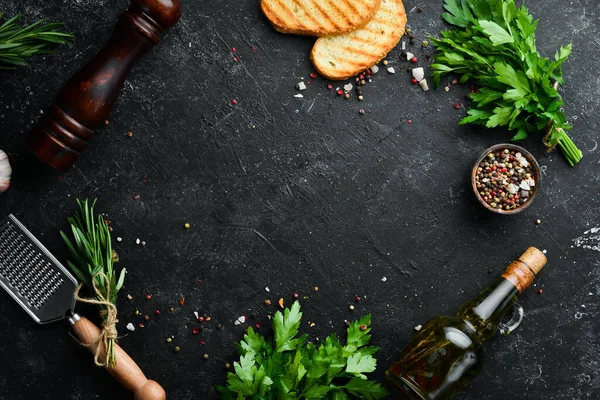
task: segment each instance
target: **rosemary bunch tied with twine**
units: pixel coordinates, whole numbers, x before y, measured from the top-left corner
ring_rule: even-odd
[[[59,29],[64,25],[61,23],[56,23],[44,24],[44,19],[25,27],[18,26],[18,21],[22,16],[17,15],[3,22],[4,13],[0,12],[0,69],[15,69],[19,66],[26,66],[25,60],[34,55],[52,53],[53,48],[60,45],[69,43],[73,38],[73,34],[60,32]]]
[[[99,313],[103,320],[101,334],[94,345],[97,345],[94,359],[97,366],[115,367],[117,361],[115,357],[114,345],[117,338],[116,324],[117,320],[117,310],[116,305],[117,295],[124,282],[126,270],[123,268],[118,276],[114,268],[116,260],[116,254],[112,249],[110,233],[108,226],[102,215],[94,215],[95,198],[91,203],[86,199],[82,201],[76,200],[80,210],[72,217],[68,218],[72,233],[73,241],[61,230],[61,234],[74,261],[68,261],[68,265],[80,282],[75,294],[76,299],[81,302],[97,305],[100,309]],[[79,296],[79,292],[83,285],[93,292],[93,298],[83,298]]]

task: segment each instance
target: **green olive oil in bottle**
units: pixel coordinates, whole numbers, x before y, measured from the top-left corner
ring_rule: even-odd
[[[390,367],[386,372],[386,379],[405,395],[401,398],[415,400],[441,400],[450,399],[456,395],[481,368],[484,358],[482,342],[492,337],[502,324],[502,319],[513,306],[519,294],[531,285],[536,276],[546,263],[545,254],[531,246],[519,259],[511,263],[501,276],[475,298],[461,306],[455,317],[440,316],[429,320],[407,346],[402,354]],[[517,327],[522,316],[522,309],[515,307],[519,314],[518,320],[509,330]]]

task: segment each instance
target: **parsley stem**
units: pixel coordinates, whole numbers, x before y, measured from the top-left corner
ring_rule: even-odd
[[[582,152],[577,147],[571,139],[562,128],[558,128],[554,129],[558,132],[557,146],[558,146],[565,156],[570,166],[574,166],[577,163],[582,159]]]

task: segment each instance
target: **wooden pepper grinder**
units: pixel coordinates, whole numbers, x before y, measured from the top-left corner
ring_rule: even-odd
[[[93,131],[104,124],[134,63],[159,41],[161,33],[179,20],[181,13],[181,6],[178,0],[131,0],[129,9],[121,14],[119,21],[109,41],[92,60],[74,75],[65,85],[57,98],[37,124],[28,138],[26,144],[40,160],[61,171],[68,171],[77,159],[80,152],[86,148],[93,135]]]

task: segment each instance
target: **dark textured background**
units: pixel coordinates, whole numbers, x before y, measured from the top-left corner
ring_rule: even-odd
[[[540,21],[537,44],[543,54],[551,57],[558,46],[572,41],[575,50],[565,66],[564,108],[585,158],[579,166],[570,169],[558,153],[544,154],[539,137],[523,142],[542,164],[544,182],[534,206],[517,216],[497,217],[480,209],[469,189],[469,170],[477,155],[488,146],[511,138],[504,130],[495,132],[457,126],[466,109],[454,110],[453,103],[463,103],[464,87],[424,92],[412,84],[396,49],[387,58],[398,71],[394,76],[382,70],[364,90],[366,101],[345,100],[328,91],[320,77],[297,100],[294,85],[313,70],[307,57],[314,39],[276,33],[261,14],[257,1],[186,1],[180,23],[134,68],[105,129],[100,130],[73,170],[62,175],[31,160],[22,143],[29,130],[69,77],[98,51],[110,34],[119,13],[127,7],[127,0],[2,1],[0,7],[7,15],[22,14],[28,23],[43,17],[62,22],[77,36],[73,46],[60,48],[55,55],[34,58],[26,69],[0,72],[0,147],[8,153],[15,169],[12,189],[0,197],[2,214],[14,213],[63,261],[67,256],[58,234],[75,208],[75,198],[98,196],[98,206],[113,222],[115,243],[128,276],[119,300],[121,344],[152,378],[162,383],[172,399],[216,398],[215,385],[224,383],[226,362],[232,362],[244,328],[232,325],[239,315],[256,315],[250,323],[268,324],[264,299],[284,297],[289,305],[294,291],[309,298],[302,301],[305,321],[315,321],[315,328],[304,327],[312,338],[345,331],[344,320],[373,313],[373,342],[381,347],[377,380],[409,339],[417,325],[438,314],[450,314],[489,283],[509,261],[532,244],[548,251],[549,263],[534,287],[521,297],[526,315],[521,328],[508,338],[498,337],[486,344],[487,361],[481,375],[457,398],[465,400],[544,399],[600,399],[599,251],[576,246],[574,240],[600,224],[600,162],[599,141],[600,84],[598,62],[600,4],[596,1],[530,0],[527,5]],[[0,294],[0,399],[50,399],[131,398],[69,337],[67,322],[38,327],[7,294]],[[405,6],[418,43],[441,30],[442,0],[407,1]],[[197,337],[191,334],[195,310],[213,317]],[[144,328],[131,333],[123,327],[129,322],[139,323],[135,308],[153,316]],[[182,350],[176,355],[164,339],[172,334]],[[347,311],[356,294],[363,298],[354,312]],[[600,239],[586,235],[588,245],[597,246]],[[427,62],[423,50],[416,48],[422,66]],[[78,310],[92,317],[96,311],[79,306]],[[135,244],[136,237],[149,243],[143,248]],[[176,304],[180,296],[187,298],[183,309]],[[232,46],[240,61],[233,61]]]

